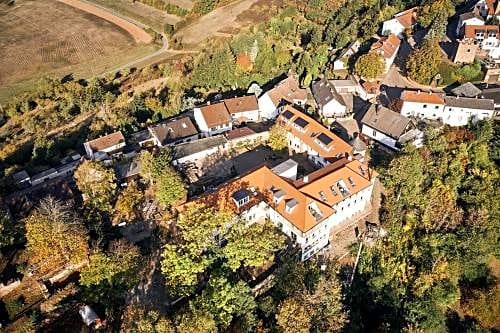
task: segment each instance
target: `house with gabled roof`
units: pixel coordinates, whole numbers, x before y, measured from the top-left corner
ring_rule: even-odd
[[[361,120],[362,126],[362,133],[372,139],[394,150],[399,150],[407,143],[411,143],[418,147],[422,145],[423,139],[423,133],[419,130],[411,119],[397,112],[391,110],[380,105],[372,104]]]
[[[126,145],[125,138],[120,130],[116,132],[112,133],[84,143],[84,147],[88,157],[92,159],[95,158],[99,158],[104,155],[110,154],[114,154],[120,152]]]
[[[152,138],[155,145],[159,147],[164,147],[197,139],[200,134],[189,117],[185,116],[179,118],[173,119],[148,127],[148,130]]]
[[[400,98],[402,102],[401,111],[401,115],[408,117],[412,117],[430,119],[436,120],[443,117],[442,116],[445,104],[444,99],[444,94],[440,93],[435,93],[431,91],[427,92],[420,91],[404,90],[402,93]]]
[[[465,27],[464,40],[472,41],[480,45],[480,48],[486,52],[490,58],[495,59],[500,59],[500,25],[467,25]]]
[[[205,106],[199,107],[194,108],[194,117],[197,124],[201,132],[209,136],[222,133],[228,131],[232,129],[232,119],[230,114],[225,103],[223,102],[217,102],[219,103],[209,104]]]
[[[472,25],[484,25],[485,23],[484,18],[480,16],[479,10],[474,9],[473,11],[468,12],[464,13],[459,16],[459,23],[458,21],[456,32],[457,36],[460,36],[463,32],[465,28],[465,26]]]
[[[352,154],[352,147],[325,127],[312,118],[287,104],[277,119],[276,124],[283,127],[287,132],[288,144],[291,151],[298,153],[306,153],[308,158],[314,163],[319,166],[324,166],[348,155]]]
[[[318,111],[322,117],[329,118],[344,117],[347,113],[347,104],[343,96],[340,95],[329,81],[324,78],[312,83],[311,90],[314,98],[318,107]],[[352,112],[352,99],[349,111]]]
[[[417,22],[418,7],[414,7],[399,13],[395,14],[393,18],[389,20],[383,22],[382,31],[382,35],[389,36],[390,34],[394,34],[400,38],[403,38],[405,31],[412,28]]]
[[[270,90],[259,97],[258,101],[261,117],[268,119],[275,119],[279,113],[279,109],[285,104],[289,104],[304,105],[307,100],[307,89],[301,88],[297,79],[293,74],[277,84]]]
[[[333,69],[336,70],[341,70],[348,69],[348,65],[349,59],[359,51],[360,43],[358,40],[356,40],[343,50],[335,60],[333,64]]]
[[[349,225],[350,220],[369,208],[373,186],[377,174],[366,165],[356,160],[350,161],[345,158],[296,180],[296,175],[288,175],[289,171],[297,170],[289,160],[285,162],[286,166],[270,169],[267,165],[263,165],[222,185],[212,192],[191,200],[186,205],[197,203],[214,207],[220,210],[232,211],[249,224],[268,220],[288,236],[300,247],[302,260],[306,260],[328,245],[330,233]],[[287,170],[287,177],[280,175],[278,170]]]
[[[394,61],[397,55],[401,42],[401,40],[394,34],[390,34],[382,37],[371,45],[370,52],[374,52],[382,56],[385,65],[384,72],[388,72]]]
[[[258,122],[260,119],[259,108],[258,101],[255,95],[248,95],[224,100],[226,107],[232,118],[234,123],[239,124],[249,122]]]

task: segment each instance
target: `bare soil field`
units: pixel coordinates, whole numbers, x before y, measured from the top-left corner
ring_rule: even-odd
[[[72,73],[76,77],[87,77],[94,76],[117,67],[122,64],[153,52],[158,47],[150,44],[137,43],[129,33],[111,22],[86,12],[53,0],[17,0],[14,6],[9,7],[5,6],[0,7],[0,101],[8,96],[32,86],[41,77],[47,75],[60,76]]]

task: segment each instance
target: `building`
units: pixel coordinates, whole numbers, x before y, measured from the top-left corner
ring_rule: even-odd
[[[57,178],[58,177],[58,173],[56,169],[52,168],[48,169],[35,175],[31,177],[31,185],[34,186],[41,184],[51,179]]]
[[[232,119],[226,106],[225,102],[218,102],[218,103],[206,105],[198,108],[194,108],[194,117],[197,124],[199,128],[202,133],[209,136],[222,133],[228,131],[232,129]]]
[[[445,102],[445,106],[442,119],[443,123],[453,126],[466,126],[470,121],[475,122],[480,120],[492,118],[495,111],[495,107],[494,100],[490,99],[474,98],[470,98],[455,96],[456,97],[449,96],[444,98]]]
[[[417,22],[418,6],[396,14],[392,19],[383,22],[382,31],[382,35],[387,36],[393,34],[402,39],[406,31],[413,28],[413,27]]]
[[[475,5],[477,9],[483,17],[486,17],[487,19],[491,19],[495,17],[500,20],[500,2],[497,0],[479,0]]]
[[[477,26],[484,25],[484,20],[482,16],[481,18],[480,11],[476,9],[473,11],[461,14],[459,17],[459,21],[456,30],[456,34],[457,36],[461,36],[466,26],[472,25]]]
[[[412,117],[437,120],[438,119],[442,119],[445,105],[443,94],[439,94],[431,92],[427,92],[404,90],[401,95],[402,106],[401,107],[401,115],[408,117]]]
[[[463,64],[473,63],[478,52],[480,45],[475,42],[471,40],[458,40],[456,46],[455,54],[453,59],[454,63]]]
[[[276,123],[286,129],[289,147],[290,150],[296,153],[303,153],[307,154],[308,159],[319,166],[324,166],[346,156],[352,154],[352,147],[315,120],[287,104],[279,116]]]
[[[189,142],[176,145],[173,150],[173,156],[172,165],[179,165],[187,163],[195,163],[206,158],[211,155],[222,154],[226,151],[228,147],[226,138],[222,135],[215,135],[215,136],[204,138]]]
[[[330,233],[341,230],[347,226],[364,212],[371,208],[370,202],[374,184],[377,174],[366,166],[357,160],[349,161],[345,158],[296,180],[296,173],[296,164],[289,161],[272,169],[264,165],[222,185],[213,192],[191,200],[188,205],[193,203],[204,204],[222,210],[231,210],[250,224],[262,221],[270,221],[279,229],[288,236],[300,247],[302,260],[306,260],[323,248],[328,245]]]
[[[488,67],[483,81],[484,82],[488,84],[500,84],[500,66],[493,66],[495,67]]]
[[[336,59],[333,64],[333,69],[336,70],[343,70],[348,69],[348,65],[349,59],[359,51],[360,43],[360,42],[356,40],[343,50]]]
[[[359,134],[355,134],[353,139],[349,141],[349,143],[353,148],[353,157],[358,160],[362,162],[363,162],[366,154],[366,151],[368,147],[366,143],[360,138]]]
[[[272,89],[266,92],[258,98],[259,109],[261,113],[261,117],[268,119],[275,119],[279,112],[279,107],[288,104],[305,105],[307,98],[307,89],[301,88],[297,79],[295,76],[290,76],[280,82]]]
[[[120,152],[126,145],[125,139],[121,131],[120,131],[107,135],[98,138],[84,143],[84,147],[88,157],[92,159],[97,158],[99,159],[102,155],[114,154]]]
[[[462,126],[467,125],[469,121],[475,121],[493,117],[494,113],[494,100],[490,99],[478,98],[478,89],[471,84],[465,84],[453,90],[457,96],[447,96],[430,92],[410,91],[403,91],[401,98],[402,102],[401,113],[403,116],[434,120],[439,120],[445,124],[452,126]]]
[[[414,123],[408,118],[383,106],[372,104],[364,116],[361,121],[362,125],[362,134],[363,134],[384,145],[395,150],[400,150],[404,144],[410,142],[416,146],[421,146],[423,139],[423,133],[417,129]]]
[[[225,133],[225,135],[231,147],[237,147],[242,145],[251,144],[255,144],[259,142],[262,142],[268,139],[269,135],[269,131],[268,130],[260,132],[256,132],[248,127],[240,127],[242,128],[237,128]]]
[[[500,110],[500,86],[493,86],[489,87],[483,88],[482,93],[482,97],[493,100],[494,102],[494,107],[496,111],[497,115],[499,110]]]
[[[29,187],[30,185],[31,180],[29,175],[25,170],[21,170],[21,171],[15,173],[11,176],[13,181],[16,186],[22,189],[23,188]]]
[[[319,112],[322,117],[328,118],[332,118],[343,117],[347,115],[347,109],[346,104],[342,96],[339,95],[331,83],[327,80],[323,78],[313,83],[311,89],[315,100],[318,107]],[[349,111],[352,112],[352,101],[351,106]]]
[[[465,82],[467,83],[462,84],[459,86],[452,89],[451,92],[454,96],[466,97],[473,98],[481,96],[482,92],[481,89],[480,89],[470,82]]]
[[[239,124],[249,122],[257,122],[260,120],[259,107],[258,101],[255,95],[248,95],[250,96],[245,96],[224,100],[226,107],[229,112],[234,123]]]
[[[499,25],[466,25],[465,30],[464,39],[478,43],[481,49],[485,51],[490,58],[495,59],[500,59],[500,38]]]
[[[152,126],[148,127],[148,130],[155,145],[159,147],[163,147],[172,145],[197,139],[199,136],[198,130],[196,128],[189,117],[185,116],[180,118],[175,119]]]
[[[385,65],[384,72],[388,72],[394,61],[397,55],[401,42],[401,40],[394,34],[390,34],[390,35],[382,37],[371,46],[370,52],[374,52],[382,56]]]

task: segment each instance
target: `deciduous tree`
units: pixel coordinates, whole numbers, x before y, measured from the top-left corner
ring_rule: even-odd
[[[383,74],[385,66],[382,56],[374,52],[370,52],[361,56],[357,61],[355,65],[355,72],[360,76],[369,80],[378,78]]]
[[[434,77],[438,74],[439,66],[443,59],[443,56],[439,45],[437,41],[431,41],[426,41],[422,46],[411,53],[406,62],[406,68],[409,77],[419,83],[424,84],[429,84]]]
[[[287,298],[280,304],[278,312],[276,316],[277,323],[283,333],[284,332],[309,333],[311,328],[311,315],[308,309],[303,305],[302,305],[301,301],[295,298]]]
[[[108,168],[99,162],[86,160],[77,169],[74,175],[78,188],[82,193],[85,202],[90,206],[100,211],[107,212],[112,212],[112,202],[116,188],[116,182],[114,171]]]
[[[128,185],[120,194],[115,205],[115,211],[120,214],[120,216],[127,220],[133,220],[136,215],[136,209],[143,199],[144,195],[138,187],[136,182],[130,181]]]
[[[269,135],[268,144],[270,148],[276,151],[281,151],[285,150],[288,146],[287,132],[286,131],[282,126],[278,125],[273,125],[269,131]]]

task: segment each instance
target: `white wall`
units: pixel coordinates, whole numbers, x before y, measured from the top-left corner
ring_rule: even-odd
[[[248,111],[230,114],[233,120],[237,120],[240,118],[246,118],[245,122],[246,121],[258,122],[259,120],[259,110],[250,110],[252,111]]]
[[[474,17],[463,21],[461,20],[459,20],[459,22],[457,26],[456,34],[459,35],[461,30],[462,29],[464,25],[484,25],[484,21],[479,19],[479,18]]]
[[[331,117],[340,116],[344,116],[346,113],[346,107],[336,100],[334,98],[325,105],[322,107],[321,112],[322,116],[329,118]]]
[[[201,112],[201,109],[199,108],[194,108],[194,115],[195,121],[197,124],[201,132],[205,132],[205,133],[209,131],[209,129]]]
[[[404,37],[403,36],[403,33],[405,29],[397,19],[393,18],[393,19],[386,21],[384,21],[382,29],[382,35],[387,36],[391,34],[392,33],[396,35],[400,38]]]
[[[435,119],[443,118],[444,106],[443,104],[424,103],[416,102],[412,102],[404,101],[401,110],[401,114],[407,117],[411,116],[419,118],[432,119],[437,120]]]
[[[387,146],[396,150],[400,150],[396,147],[396,140],[390,137],[385,134],[378,131],[364,124],[362,126],[362,133],[375,140]]]
[[[446,106],[444,111],[443,118],[443,122],[451,126],[463,126],[467,125],[470,118],[473,122],[476,121],[481,120],[493,117],[494,110],[489,110],[475,109],[455,107]]]
[[[277,117],[278,113],[277,108],[272,101],[267,92],[265,94],[260,97],[259,96],[258,103],[260,112],[260,116],[263,118],[269,119],[273,119]]]

